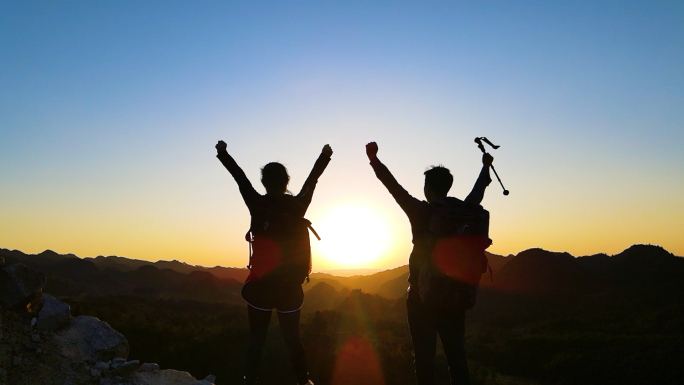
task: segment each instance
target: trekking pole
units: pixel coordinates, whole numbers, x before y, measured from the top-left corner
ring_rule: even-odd
[[[498,149],[500,146],[495,145],[491,142],[485,137],[476,137],[474,141],[476,142],[479,148],[482,152],[483,154],[487,154],[486,153],[483,143],[482,145],[482,141],[486,142],[489,145],[494,149]],[[490,166],[501,186],[503,190],[503,195],[509,195],[509,190],[505,189],[505,188],[494,167],[492,163]]]

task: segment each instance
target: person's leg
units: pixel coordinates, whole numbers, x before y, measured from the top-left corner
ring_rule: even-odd
[[[406,302],[409,328],[413,344],[414,354],[414,361],[417,385],[434,385],[436,382],[434,366],[434,361],[436,350],[436,344],[437,332],[428,315],[422,307],[419,298],[409,292],[409,296]]]
[[[289,351],[291,360],[297,379],[298,384],[303,385],[309,381],[306,360],[306,353],[300,337],[299,327],[300,315],[300,311],[298,310],[293,312],[278,312],[278,318],[281,330]]]
[[[443,346],[449,369],[452,385],[470,385],[470,379],[466,356],[464,332],[465,310],[460,310],[442,317],[436,326]]]
[[[245,377],[246,385],[251,385],[256,384],[257,376],[262,354],[262,350],[265,343],[271,315],[271,311],[259,310],[248,305],[248,316],[250,328],[250,333],[246,359]]]

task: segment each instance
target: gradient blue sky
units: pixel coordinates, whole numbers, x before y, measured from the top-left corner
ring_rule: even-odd
[[[480,154],[472,139],[484,135],[503,147],[493,153],[496,167],[511,195],[505,198],[495,181],[482,204],[492,212],[492,252],[507,255],[535,246],[582,255],[604,252],[614,255],[634,243],[655,243],[684,256],[684,129],[684,3],[680,1],[478,2],[322,2],[102,1],[96,2],[12,1],[0,3],[0,247],[36,253],[46,249],[83,256],[118,255],[141,259],[177,259],[195,264],[245,266],[247,246],[242,237],[250,219],[234,183],[215,157],[214,143],[221,138],[257,188],[259,167],[270,161],[282,161],[291,170],[292,190],[297,192],[324,143],[334,148],[333,161],[321,179],[307,217],[316,223],[328,223],[334,209],[363,207],[380,218],[391,235],[391,248],[365,262],[336,261],[320,254],[313,267],[393,267],[406,263],[410,245],[409,223],[367,165],[363,144],[373,140],[380,144],[380,157],[409,191],[422,199],[422,173],[428,165],[444,163],[457,178],[451,195],[466,196],[479,170]],[[359,247],[374,238],[373,229],[356,228],[342,225]],[[325,241],[325,231],[343,231],[317,227]]]

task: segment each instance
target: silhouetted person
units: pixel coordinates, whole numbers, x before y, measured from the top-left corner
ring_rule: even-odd
[[[385,186],[408,217],[411,225],[413,248],[409,258],[409,289],[406,302],[408,322],[414,349],[414,360],[417,385],[436,385],[434,366],[437,334],[440,337],[448,363],[452,385],[471,384],[466,359],[464,328],[466,306],[455,305],[449,309],[436,310],[422,303],[419,293],[418,280],[421,269],[431,258],[432,253],[428,231],[434,204],[449,204],[462,202],[456,198],[446,196],[454,180],[449,170],[441,166],[431,168],[425,172],[424,194],[427,201],[420,200],[410,195],[396,180],[385,165],[377,158],[378,146],[374,141],[366,145],[366,151],[372,167],[377,177]],[[489,167],[494,159],[488,154],[483,154],[483,167],[472,191],[464,201],[468,203],[479,204],[484,196],[484,191],[491,181],[489,174]]]
[[[295,197],[287,192],[289,176],[285,167],[279,163],[269,163],[261,169],[261,180],[267,192],[263,196],[255,190],[243,171],[226,151],[227,144],[220,140],[216,146],[218,158],[234,178],[251,215],[251,225],[246,237],[250,244],[250,273],[242,290],[242,297],[247,303],[250,332],[245,371],[245,384],[251,385],[256,383],[263,347],[265,343],[272,310],[276,309],[281,330],[289,351],[298,384],[313,384],[308,377],[305,351],[299,335],[300,310],[303,302],[302,284],[310,272],[310,249],[308,231],[310,223],[303,217],[311,201],[318,179],[330,161],[332,150],[328,144],[324,146],[301,190]]]

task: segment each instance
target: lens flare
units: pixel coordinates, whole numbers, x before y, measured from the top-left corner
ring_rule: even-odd
[[[331,385],[385,385],[384,378],[378,357],[372,345],[368,339],[362,336],[352,336],[343,342],[337,356],[332,378]]]

